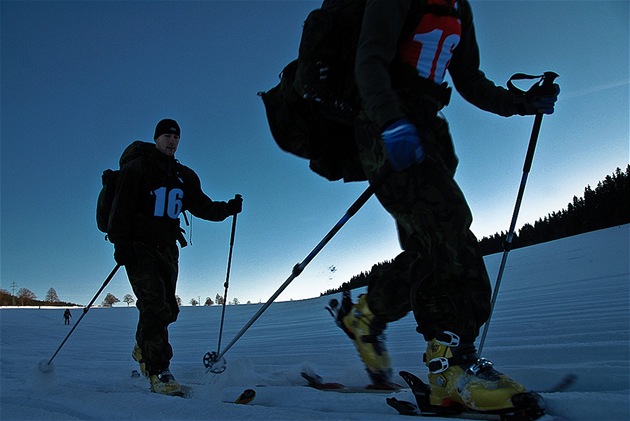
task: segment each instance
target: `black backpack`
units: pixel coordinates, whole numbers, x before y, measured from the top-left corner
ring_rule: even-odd
[[[310,168],[318,174],[330,180],[358,181],[367,180],[359,161],[354,139],[353,121],[357,114],[360,103],[354,80],[354,59],[366,0],[324,0],[321,8],[313,10],[305,20],[297,59],[288,64],[280,74],[280,83],[269,91],[259,93],[263,100],[271,133],[278,146],[285,151],[310,160]]]
[[[280,74],[280,83],[268,91],[259,93],[263,101],[271,133],[278,146],[285,151],[310,160],[310,169],[329,180],[360,181],[367,179],[360,163],[354,137],[354,121],[360,110],[361,104],[354,75],[355,57],[365,9],[366,0],[324,0],[321,7],[310,12],[305,21],[299,48],[298,58],[287,65]],[[419,0],[412,3],[412,16],[420,16],[420,11],[441,15],[457,15],[458,11],[452,5],[452,0],[439,1]],[[411,22],[409,30],[418,22]]]
[[[110,213],[115,193],[120,170],[106,169],[102,175],[102,187],[97,199],[96,220],[98,229],[102,232],[107,233]],[[156,144],[137,140],[132,143],[125,149],[120,158],[119,163],[119,168],[122,168],[135,159],[149,155],[155,148]]]

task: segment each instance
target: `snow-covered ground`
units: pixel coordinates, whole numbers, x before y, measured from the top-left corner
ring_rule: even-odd
[[[137,366],[131,358],[137,314],[136,308],[91,309],[54,360],[55,371],[44,374],[38,368],[38,363],[51,357],[71,327],[63,325],[63,309],[0,309],[1,343],[0,420],[354,420],[369,421],[402,420],[380,394],[342,394],[322,392],[304,387],[299,371],[307,366],[330,380],[357,386],[369,382],[351,343],[335,325],[325,309],[328,297],[299,301],[274,303],[226,354],[227,370],[221,374],[207,373],[201,361],[206,352],[216,350],[221,307],[183,307],[178,321],[170,329],[175,354],[171,368],[178,380],[194,388],[192,400],[151,394],[146,380],[129,376]],[[543,393],[550,411],[570,420],[629,420],[629,291],[630,225],[626,225],[510,252],[499,298],[484,350],[485,357],[533,390],[546,390],[568,372],[579,375],[572,389],[561,393]],[[425,343],[416,332],[412,315],[388,327],[388,341],[395,371],[406,369],[426,378],[422,359]],[[261,306],[257,305],[227,306],[223,346],[227,344]],[[243,388],[255,388],[259,394],[252,405],[224,404],[223,399],[234,399]],[[501,254],[486,257],[490,277],[495,279]],[[278,287],[290,273],[291,267],[278,274]],[[409,392],[396,393],[398,399],[413,400]],[[93,279],[95,292],[103,279]],[[82,311],[73,310],[74,322]]]

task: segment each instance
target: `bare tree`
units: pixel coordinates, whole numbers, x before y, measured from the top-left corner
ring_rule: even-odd
[[[120,300],[112,294],[110,293],[108,293],[105,298],[103,302],[103,306],[106,307],[112,307],[115,303],[120,302]]]
[[[126,294],[123,299],[123,303],[124,301],[127,305],[128,307],[131,303],[132,305],[135,301],[134,297],[130,294]]]
[[[21,305],[24,305],[25,301],[33,300],[37,300],[37,296],[31,291],[25,288],[22,288],[18,290],[18,292],[17,296],[21,303]]]
[[[51,287],[48,291],[46,295],[45,301],[51,303],[59,302],[60,301],[58,296],[54,288]]]

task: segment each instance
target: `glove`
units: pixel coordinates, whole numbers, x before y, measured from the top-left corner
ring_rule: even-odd
[[[424,152],[421,143],[418,131],[415,125],[405,118],[401,118],[390,125],[383,131],[381,136],[389,155],[389,158],[394,170],[400,172],[420,162],[424,159]]]
[[[242,203],[243,201],[242,196],[237,194],[234,199],[230,199],[227,203],[226,205],[226,209],[229,215],[235,215],[241,212],[242,210]]]
[[[137,254],[133,242],[127,241],[115,244],[114,253],[114,258],[117,263],[121,265],[126,265],[135,262],[137,259]]]
[[[538,113],[543,114],[553,114],[555,104],[558,98],[560,91],[559,85],[554,83],[552,90],[541,87],[537,87],[529,91],[523,95],[516,98],[519,115],[533,115]]]

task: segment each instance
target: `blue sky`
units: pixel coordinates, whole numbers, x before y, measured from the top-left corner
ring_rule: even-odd
[[[151,140],[156,121],[169,117],[179,121],[183,133],[176,157],[197,172],[209,197],[224,201],[238,193],[244,196],[244,212],[238,216],[228,300],[265,302],[344,213],[365,188],[365,183],[331,183],[309,171],[307,162],[281,151],[271,138],[258,92],[276,85],[281,68],[296,56],[303,19],[320,1],[249,1],[1,1],[1,289],[28,288],[42,300],[53,286],[61,300],[87,304],[113,266],[112,247],[97,229],[94,214],[102,170],[116,166],[121,152],[133,139]],[[554,116],[545,116],[517,227],[566,207],[568,202],[629,161],[629,3],[625,1],[472,1],[483,71],[500,86],[515,72],[539,74],[550,69],[558,73],[562,91]],[[500,117],[478,110],[456,95],[444,113],[450,123],[460,164],[456,178],[468,199],[475,218],[472,230],[480,237],[508,230],[534,117]],[[399,253],[394,222],[373,197],[278,299],[285,300],[312,297]],[[226,272],[231,220],[217,223],[193,220],[192,245],[182,250],[178,294],[186,304],[192,298],[222,295]],[[120,298],[132,291],[122,270],[105,289]]]

